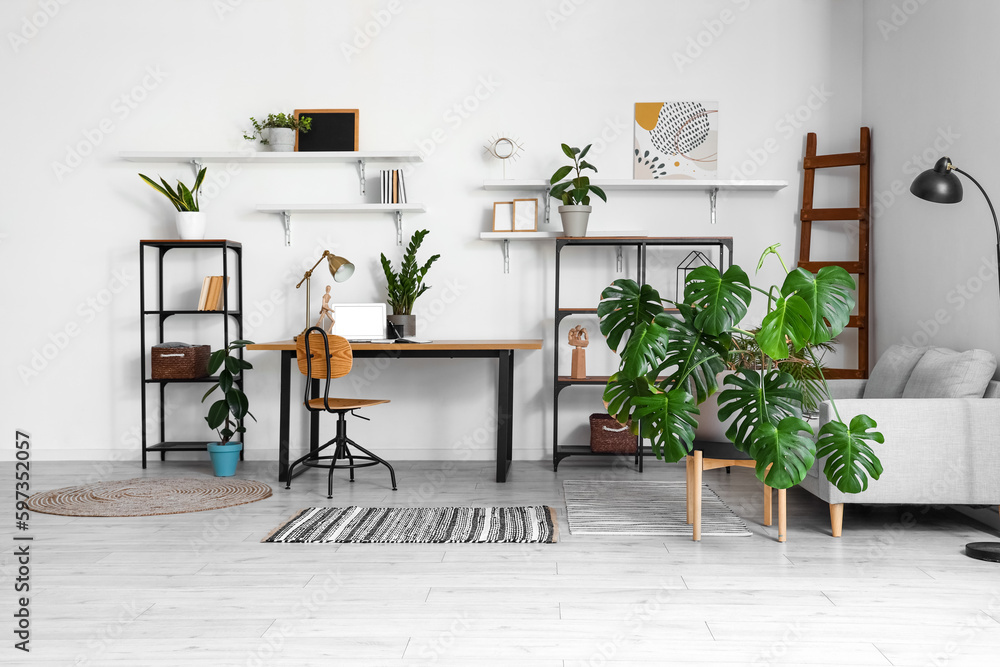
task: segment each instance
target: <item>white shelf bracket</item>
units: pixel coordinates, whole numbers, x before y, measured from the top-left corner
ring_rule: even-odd
[[[360,186],[360,194],[365,196],[366,192],[366,163],[365,159],[358,159],[358,167]]]
[[[503,239],[502,245],[502,249],[504,262],[504,273],[509,275],[509,249],[510,239]]]
[[[616,271],[620,274],[623,270],[623,250],[622,246],[616,246]]]
[[[549,195],[550,187],[546,186],[544,193],[545,202],[544,217],[544,223],[549,225],[550,221],[550,201],[551,199]]]
[[[717,223],[717,198],[719,190],[718,188],[714,188],[709,192],[710,204],[710,221],[713,226]]]
[[[397,242],[397,246],[402,246],[403,244],[402,216],[402,212],[398,210],[395,213],[396,230]]]
[[[283,218],[284,229],[285,235],[285,243],[286,247],[291,246],[291,213],[288,211],[282,211],[281,214]]]

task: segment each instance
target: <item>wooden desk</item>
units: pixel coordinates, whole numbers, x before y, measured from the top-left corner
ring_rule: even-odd
[[[391,343],[387,344],[351,343],[354,358],[497,358],[499,367],[497,395],[496,478],[497,483],[506,482],[512,456],[513,372],[513,350],[537,350],[542,348],[542,339],[521,339],[517,340],[440,340],[422,344]],[[291,387],[291,370],[296,361],[296,347],[293,340],[247,345],[247,350],[280,351],[282,355],[280,385],[279,483],[288,479]],[[319,412],[311,412],[310,417],[310,450],[319,448]],[[313,380],[311,394],[319,395],[319,380]]]

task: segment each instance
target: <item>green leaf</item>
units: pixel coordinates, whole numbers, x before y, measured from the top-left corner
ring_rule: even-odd
[[[839,421],[830,421],[821,428],[817,444],[817,454],[821,457],[828,457],[824,467],[824,474],[843,493],[860,493],[868,488],[868,477],[878,480],[883,472],[882,465],[867,441],[883,444],[884,438],[880,432],[870,430],[877,427],[876,421],[863,414],[853,417],[849,426]]]
[[[787,358],[789,354],[787,339],[791,341],[796,350],[800,350],[808,343],[812,330],[812,312],[806,302],[796,294],[786,298],[778,298],[773,309],[764,319],[756,335],[756,339],[762,351],[772,359],[779,360]]]
[[[592,145],[593,144],[588,144],[587,146],[583,148],[578,157],[582,160],[586,155],[589,151]],[[582,162],[581,165],[582,167]]]
[[[586,161],[581,161],[579,166],[581,170],[585,169],[589,169],[594,171],[596,172],[598,171],[596,167],[590,163]]]
[[[825,266],[816,275],[800,267],[790,272],[786,277],[781,290],[782,294],[787,297],[792,294],[799,296],[807,303],[812,314],[812,332],[810,338],[811,343],[820,344],[828,341],[840,334],[848,324],[855,302],[852,292],[855,288],[855,282],[843,267],[835,266]]]
[[[751,298],[749,279],[744,271],[738,265],[733,265],[723,274],[713,266],[702,266],[688,273],[684,293],[685,303],[694,307],[698,312],[695,319],[695,325],[710,335],[720,335],[739,323],[747,311]]]
[[[619,352],[623,337],[633,332],[639,324],[652,322],[654,317],[663,312],[662,301],[658,292],[648,284],[641,287],[632,279],[618,279],[603,291],[598,309],[601,333],[607,338],[607,343],[612,351]]]
[[[662,358],[666,355],[668,342],[667,330],[655,322],[640,322],[634,327],[622,353],[621,375],[628,380],[634,379],[648,374],[659,367]]]
[[[568,188],[572,186],[572,181],[565,181],[556,185],[551,188],[549,193],[551,197],[557,198],[561,198],[563,194]]]
[[[677,304],[681,312],[680,318],[666,313],[661,313],[655,317],[654,322],[664,328],[669,344],[658,371],[670,370],[673,378],[685,378],[682,385],[677,380],[671,381],[669,388],[678,386],[695,395],[699,404],[705,401],[707,397],[718,390],[717,375],[725,370],[726,348],[720,337],[709,336],[694,326],[695,313],[693,308],[684,304]]]
[[[587,199],[587,197],[589,190],[589,186],[584,186],[575,188],[571,191],[573,199],[583,205],[587,205],[583,201]]]
[[[170,200],[171,204],[179,211],[181,210],[176,203],[173,193],[165,189],[148,177],[140,173],[139,176],[148,184],[158,192],[162,194]]]
[[[653,396],[654,388],[646,377],[642,377],[631,380],[625,380],[619,372],[610,377],[603,394],[603,398],[608,406],[608,413],[624,424],[630,422],[635,406],[635,398]],[[633,423],[633,433],[637,428],[637,424]]]
[[[222,372],[219,377],[219,381],[217,385],[222,391],[224,395],[229,392],[233,385],[233,375],[228,372]]]
[[[640,435],[651,441],[653,451],[657,458],[672,462],[679,461],[691,451],[691,446],[695,438],[694,429],[697,425],[696,417],[699,413],[693,397],[681,389],[675,389],[665,393],[656,393],[650,396],[640,396],[633,399],[635,407],[632,416],[633,420],[638,420]]]
[[[236,349],[247,345],[251,345],[255,343],[250,340],[243,339],[239,339],[231,342],[228,349]]]
[[[226,400],[219,400],[211,405],[206,420],[210,428],[216,429],[225,422],[229,413],[228,404]]]
[[[201,402],[204,403],[205,401],[216,389],[220,387],[220,383],[215,383],[206,392],[202,397]]]
[[[792,378],[786,373],[775,371],[763,373],[747,369],[739,369],[726,378],[725,384],[735,388],[723,390],[719,396],[719,420],[724,421],[736,414],[736,417],[726,433],[726,437],[745,453],[749,453],[753,443],[753,431],[760,425],[765,423],[776,424],[788,416],[798,416],[801,403],[801,393],[794,387]]]
[[[238,359],[239,364],[242,370],[248,370],[253,368],[252,364],[249,362],[245,360],[240,360]]]
[[[248,408],[248,400],[245,394],[238,389],[232,387],[226,394],[226,400],[230,411],[233,415],[235,419],[240,420],[246,415]]]
[[[760,257],[755,271],[759,272],[762,268],[766,257],[772,254],[776,256],[780,259],[780,255],[777,251],[781,244],[777,243],[772,245],[765,248]]]
[[[597,186],[591,185],[588,189],[607,203],[607,197],[605,193],[601,188]]]
[[[568,175],[572,171],[573,167],[571,166],[563,166],[558,169],[552,176],[550,179],[550,184],[556,184]]]
[[[240,360],[236,357],[230,357],[226,356],[225,362],[226,370],[235,375],[239,373],[241,369]]]
[[[756,461],[756,477],[772,488],[787,489],[801,482],[814,463],[816,452],[816,446],[811,436],[813,432],[808,423],[797,417],[786,417],[776,424],[768,423],[760,424],[753,432],[753,445],[749,453]]]
[[[565,143],[561,145],[563,153],[568,157],[575,160],[575,151]]]
[[[208,371],[209,375],[214,374],[222,365],[227,357],[226,350],[221,349],[213,352],[210,356],[208,366]]]

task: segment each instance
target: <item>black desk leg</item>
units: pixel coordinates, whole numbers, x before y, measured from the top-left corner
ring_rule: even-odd
[[[290,392],[291,364],[295,357],[295,351],[282,350],[281,354],[280,383],[280,407],[279,430],[279,449],[278,478],[279,482],[286,482],[288,474],[290,426]]]
[[[499,363],[496,462],[496,483],[505,483],[512,459],[512,425],[513,393],[513,350],[500,350],[498,356]]]

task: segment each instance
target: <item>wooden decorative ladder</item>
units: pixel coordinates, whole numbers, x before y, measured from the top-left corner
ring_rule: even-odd
[[[814,273],[824,266],[836,265],[842,267],[857,278],[856,285],[857,314],[851,316],[848,327],[857,329],[857,346],[858,360],[856,368],[824,369],[827,378],[846,378],[863,379],[868,377],[869,351],[868,319],[869,315],[869,283],[870,269],[869,242],[871,211],[870,167],[871,147],[870,128],[862,127],[860,133],[860,152],[825,155],[817,155],[817,138],[815,133],[808,133],[803,165],[804,171],[802,208],[800,213],[801,227],[800,257],[797,265]],[[812,225],[813,221],[858,221],[858,261],[811,261],[810,257]],[[859,203],[857,208],[813,208],[813,200],[816,169],[855,166],[860,168]]]

